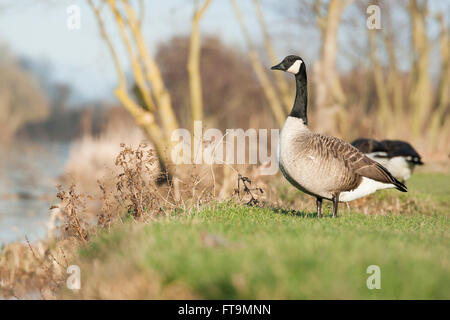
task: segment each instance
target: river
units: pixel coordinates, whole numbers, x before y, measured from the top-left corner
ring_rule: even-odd
[[[47,235],[45,225],[49,216],[49,207],[56,202],[56,187],[58,183],[58,177],[64,172],[64,166],[68,156],[70,144],[66,143],[17,143],[0,147],[0,245],[16,241],[25,242],[25,235],[32,242]]]

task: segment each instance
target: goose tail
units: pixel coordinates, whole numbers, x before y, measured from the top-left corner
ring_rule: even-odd
[[[384,171],[389,178],[390,182],[394,185],[396,189],[402,192],[407,192],[407,188],[406,185],[393,176],[385,167],[378,163],[377,162],[377,166],[383,171]]]
[[[394,178],[395,181],[394,184],[397,190],[401,191],[402,192],[407,192],[407,188],[405,184],[399,181],[398,179]]]

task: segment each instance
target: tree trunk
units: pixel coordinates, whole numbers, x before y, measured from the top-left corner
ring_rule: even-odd
[[[450,84],[450,33],[445,24],[445,21],[442,14],[438,18],[440,23],[441,29],[439,38],[440,50],[442,64],[437,97],[437,106],[432,115],[432,118],[429,130],[429,140],[434,148],[438,145],[438,138],[439,134],[442,130],[444,123],[444,118],[445,114],[450,107],[450,96],[449,92]]]
[[[168,163],[172,162],[169,157],[172,144],[170,138],[173,131],[178,128],[178,122],[172,107],[170,96],[163,82],[158,66],[146,47],[141,28],[141,22],[136,17],[134,10],[127,0],[121,0],[122,6],[120,11],[115,0],[108,0],[107,4],[112,12],[123,42],[127,50],[139,95],[136,99],[142,98],[142,103],[136,102],[130,95],[126,77],[118,58],[117,52],[106,30],[101,14],[101,6],[96,6],[93,0],[87,0],[94,13],[102,36],[109,49],[118,77],[118,85],[114,93],[123,106],[131,115],[139,126],[143,128],[157,154],[160,164],[161,170],[172,177]],[[158,118],[161,124],[157,122]]]
[[[201,19],[211,2],[211,0],[205,0],[202,7],[197,11],[197,5],[192,19],[192,27],[190,41],[189,54],[187,68],[189,76],[190,96],[190,103],[192,119],[192,126],[194,125],[194,121],[203,121],[203,107],[202,88],[199,62],[200,58],[200,52],[201,48],[200,43],[199,24]]]
[[[386,26],[384,40],[385,47],[388,54],[389,60],[388,83],[389,92],[392,97],[393,115],[392,127],[396,129],[396,134],[404,132],[404,123],[403,96],[403,88],[401,76],[398,66],[395,50],[394,31],[392,21],[392,14],[391,7],[387,6],[386,9],[387,13],[385,16]]]
[[[349,1],[335,0],[330,0],[327,9],[327,13],[323,16],[320,11],[321,1],[316,0],[314,6],[317,17],[317,21],[322,39],[322,44],[320,52],[320,59],[313,69],[313,79],[315,90],[315,104],[320,118],[329,120],[323,122],[322,131],[331,133],[336,131],[338,119],[335,114],[341,109],[341,105],[345,102],[345,97],[338,78],[335,64],[338,48],[337,38],[339,25],[342,13]]]
[[[388,127],[392,134],[391,117],[391,108],[389,104],[388,92],[384,78],[384,73],[377,54],[379,48],[377,44],[376,33],[375,35],[376,30],[368,30],[368,34],[370,51],[370,59],[372,63],[374,80],[378,99],[377,122],[380,127],[383,126]]]
[[[409,99],[411,119],[411,131],[413,139],[418,139],[422,131],[424,125],[427,120],[431,110],[431,86],[428,72],[429,68],[429,63],[430,43],[427,35],[426,28],[427,2],[423,1],[420,6],[418,0],[410,0],[409,9],[411,18],[413,58],[412,65],[412,72]]]

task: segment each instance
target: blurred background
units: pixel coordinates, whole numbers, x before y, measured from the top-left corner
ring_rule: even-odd
[[[171,146],[170,133],[178,127],[191,129],[193,120],[202,120],[205,128],[280,128],[293,103],[294,81],[285,74],[270,72],[270,67],[289,54],[300,55],[307,62],[310,125],[314,131],[335,135],[349,141],[359,137],[382,139],[400,139],[410,142],[422,156],[428,170],[448,170],[450,127],[450,1],[414,0],[387,1],[289,0],[284,1],[250,0],[90,1],[86,0],[60,1],[16,1],[0,0],[0,244],[22,239],[26,233],[31,241],[45,235],[50,205],[56,202],[56,185],[74,182],[85,193],[96,192],[98,179],[104,179],[114,171],[114,160],[122,143],[136,146],[142,141],[150,141],[160,159],[160,166],[170,168],[165,155]],[[379,13],[380,28],[369,29],[367,24]],[[370,4],[379,6],[368,11]]]

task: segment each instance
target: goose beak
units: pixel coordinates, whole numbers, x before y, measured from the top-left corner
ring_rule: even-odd
[[[271,70],[277,70],[286,71],[286,68],[282,62],[277,65],[271,67]]]

